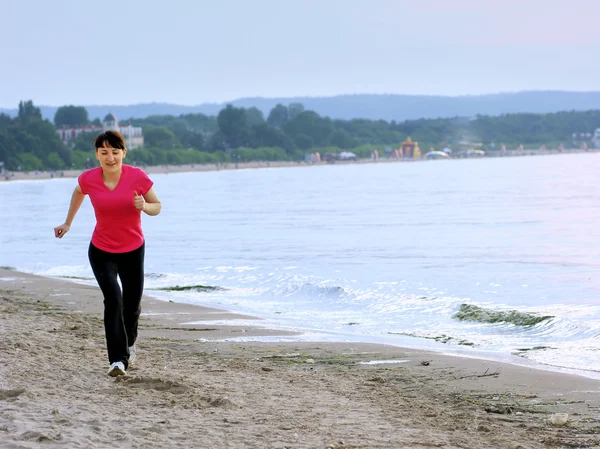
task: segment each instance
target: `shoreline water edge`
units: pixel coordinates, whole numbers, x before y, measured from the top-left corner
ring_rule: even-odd
[[[346,447],[393,448],[398,447],[503,448],[599,447],[600,435],[600,380],[498,362],[377,344],[320,342],[227,342],[227,337],[243,334],[269,336],[282,332],[242,324],[256,317],[241,316],[226,311],[144,297],[140,327],[139,358],[126,377],[114,379],[106,376],[106,359],[102,319],[102,297],[97,287],[0,268],[0,448],[44,447],[141,447],[342,448]],[[212,326],[206,322],[224,320],[233,324]],[[184,324],[202,320],[202,325]]]
[[[448,346],[435,340],[395,335],[394,342],[372,336],[320,332],[316,329],[306,330],[294,329],[269,320],[259,314],[250,315],[240,310],[216,308],[195,302],[190,302],[174,297],[159,289],[145,288],[144,299],[155,305],[160,304],[168,308],[185,307],[188,312],[203,309],[211,309],[210,316],[204,315],[198,318],[176,317],[185,321],[173,323],[178,326],[195,327],[209,326],[213,328],[227,327],[233,324],[241,329],[230,334],[223,334],[214,341],[219,341],[243,344],[248,343],[304,343],[309,342],[327,344],[360,344],[391,347],[437,354],[445,356],[500,363],[526,368],[563,374],[573,375],[600,381],[600,373],[592,369],[577,369],[540,362],[511,353],[477,350],[470,346]],[[37,274],[24,271],[18,271],[11,267],[0,267],[0,279],[12,279],[1,277],[2,270],[7,270],[25,276],[39,276],[44,279],[66,282],[93,288],[97,287],[96,280]]]

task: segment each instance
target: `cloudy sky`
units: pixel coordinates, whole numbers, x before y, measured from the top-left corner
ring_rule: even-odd
[[[192,105],[208,102],[222,102],[242,97],[326,96],[359,93],[381,93],[454,95],[541,90],[599,91],[600,83],[600,0],[151,0],[0,0],[0,107],[15,108],[20,100],[31,99],[38,105],[132,104],[146,102],[165,102]]]

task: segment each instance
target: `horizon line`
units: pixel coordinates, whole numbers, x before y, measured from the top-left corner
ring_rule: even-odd
[[[122,104],[82,104],[76,105],[72,103],[57,105],[40,104],[35,106],[39,107],[56,108],[64,106],[107,107],[123,107],[153,105],[169,105],[190,108],[209,105],[224,105],[243,100],[274,100],[315,99],[328,99],[341,97],[364,96],[378,96],[382,97],[387,96],[412,97],[445,98],[467,98],[506,95],[514,95],[528,93],[564,93],[585,94],[600,93],[600,90],[555,90],[547,89],[545,90],[530,90],[493,92],[481,94],[462,94],[450,95],[428,94],[379,93],[352,93],[329,95],[280,96],[271,97],[253,96],[241,97],[230,100],[218,102],[213,102],[209,101],[195,104],[189,104],[173,103],[165,101],[149,101],[136,103]],[[14,107],[0,106],[0,110],[14,110],[18,109],[18,105]],[[23,99],[19,101],[34,101],[30,99]]]

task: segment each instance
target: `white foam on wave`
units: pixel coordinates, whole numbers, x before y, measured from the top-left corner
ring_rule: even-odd
[[[564,343],[555,342],[550,346],[552,347],[528,350],[517,354],[522,357],[540,364],[556,367],[600,373],[600,336],[592,338]]]
[[[46,268],[41,268],[34,271],[34,274],[46,277],[54,277],[65,278],[68,280],[86,280],[78,278],[86,278],[93,279],[93,274],[89,266],[77,265],[73,266],[67,265],[62,265],[54,267]]]

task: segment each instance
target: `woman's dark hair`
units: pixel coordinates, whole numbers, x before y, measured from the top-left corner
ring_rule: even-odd
[[[94,144],[96,149],[104,147],[108,147],[118,149],[125,149],[125,144],[123,136],[119,132],[111,130],[108,130],[98,135],[95,140]]]

